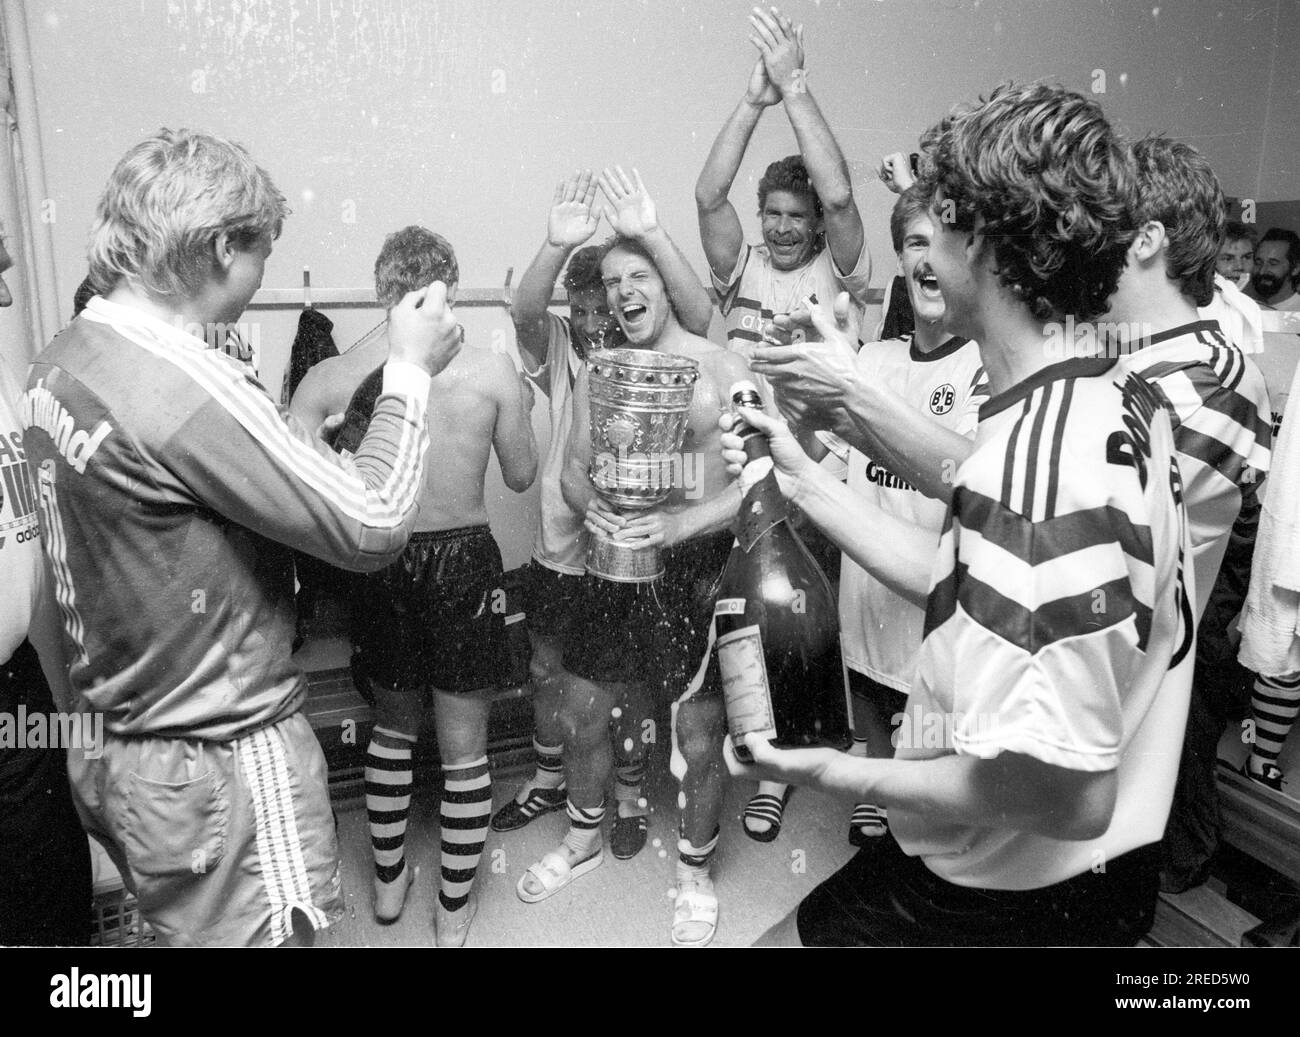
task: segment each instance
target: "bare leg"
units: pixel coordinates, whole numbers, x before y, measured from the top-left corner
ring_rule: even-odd
[[[554,852],[570,867],[596,856],[602,845],[600,825],[603,819],[604,797],[614,763],[610,746],[610,726],[612,710],[622,702],[627,688],[621,683],[596,683],[564,672],[561,711],[564,730],[564,756],[571,826],[562,843]],[[526,873],[521,880],[521,891],[531,897],[541,897],[546,889],[534,873]]]

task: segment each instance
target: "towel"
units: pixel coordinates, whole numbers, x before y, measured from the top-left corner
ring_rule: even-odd
[[[1261,308],[1256,301],[1248,297],[1230,281],[1217,274],[1214,278],[1215,292],[1209,305],[1197,309],[1202,318],[1216,320],[1226,336],[1245,354],[1259,354],[1264,350]]]
[[[1281,431],[1275,442],[1253,562],[1252,574],[1243,617],[1239,662],[1248,669],[1265,676],[1283,676],[1300,672],[1300,417],[1293,413],[1290,421],[1282,420]],[[1289,393],[1293,394],[1300,388],[1300,367],[1296,369]]]

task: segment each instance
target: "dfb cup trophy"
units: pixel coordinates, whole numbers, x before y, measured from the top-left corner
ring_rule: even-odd
[[[589,375],[590,426],[593,460],[588,476],[597,493],[611,506],[622,511],[643,511],[663,502],[671,494],[674,470],[681,471],[680,448],[686,432],[688,414],[698,374],[698,362],[678,355],[618,347],[593,354],[586,359]],[[617,542],[604,533],[592,533],[588,545],[587,571],[598,577],[618,582],[639,583],[653,581],[664,572],[658,547],[636,548]]]

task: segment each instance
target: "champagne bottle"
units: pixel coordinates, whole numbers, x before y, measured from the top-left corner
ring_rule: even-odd
[[[844,750],[851,744],[847,675],[841,653],[837,606],[828,580],[789,522],[788,506],[779,489],[766,435],[741,421],[736,430],[744,440],[747,460],[744,480],[751,483],[742,503],[740,531],[722,576],[714,613],[717,658],[724,691],[729,733],[740,759],[750,759],[742,737],[753,731],[780,748],[823,746]],[[730,388],[733,404],[762,409],[758,392],[752,382],[738,382]]]

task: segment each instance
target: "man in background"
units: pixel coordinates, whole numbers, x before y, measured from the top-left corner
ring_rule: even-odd
[[[1295,287],[1300,274],[1300,235],[1286,228],[1270,228],[1261,238],[1255,248],[1254,271],[1250,284],[1250,295],[1264,306],[1277,310],[1292,311],[1300,310],[1300,296]]]

